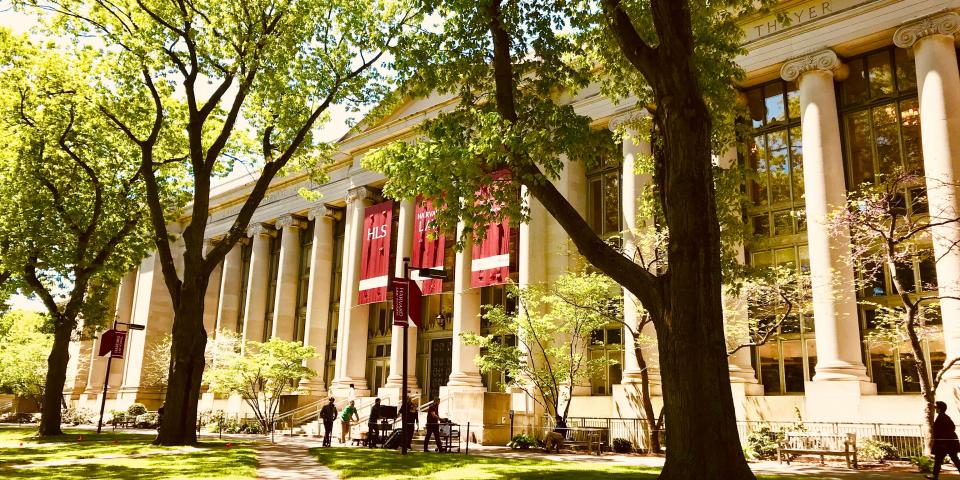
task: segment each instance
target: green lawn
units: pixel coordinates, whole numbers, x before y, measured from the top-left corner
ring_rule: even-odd
[[[98,435],[90,431],[67,429],[64,436],[42,440],[36,437],[34,428],[0,428],[0,478],[11,478],[102,479],[180,479],[191,478],[252,479],[256,477],[256,455],[251,443],[225,445],[230,441],[204,441],[193,447],[158,447],[150,444],[154,437],[150,435],[111,432]],[[48,466],[38,466],[41,462],[76,460],[77,464]],[[130,455],[147,455],[138,458]]]

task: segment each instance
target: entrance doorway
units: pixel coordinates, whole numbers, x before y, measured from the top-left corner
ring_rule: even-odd
[[[430,352],[429,396],[428,400],[439,397],[439,388],[446,385],[451,373],[452,359],[452,338],[445,339],[436,339],[431,341]]]

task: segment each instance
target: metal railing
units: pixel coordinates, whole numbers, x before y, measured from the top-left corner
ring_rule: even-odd
[[[803,431],[820,434],[841,436],[850,433],[855,433],[860,444],[867,440],[883,441],[893,445],[901,458],[924,455],[925,435],[923,424],[863,423],[827,422],[802,422],[794,421],[790,422],[772,421],[737,421],[741,444],[746,444],[747,437],[765,426],[774,432],[787,431]]]

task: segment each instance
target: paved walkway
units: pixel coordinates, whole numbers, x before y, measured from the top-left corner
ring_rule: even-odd
[[[308,449],[321,446],[321,442],[308,439],[284,437],[277,437],[277,444],[265,444],[257,446],[257,459],[258,465],[257,474],[258,480],[306,480],[310,479],[323,480],[338,480],[339,478],[334,471],[318,463],[315,457],[308,453]]]

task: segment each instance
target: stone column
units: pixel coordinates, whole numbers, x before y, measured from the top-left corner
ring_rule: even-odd
[[[132,269],[125,274],[118,287],[115,308],[115,318],[117,322],[124,323],[132,323],[132,319],[135,298],[137,293],[138,286],[137,281],[138,273],[138,269]],[[128,351],[124,359],[115,359],[111,362],[109,376],[109,385],[108,392],[113,392],[121,386],[124,382],[124,367],[127,357],[136,354],[132,351]],[[131,339],[128,333],[127,346],[129,349]],[[120,330],[124,330],[128,327],[120,326]],[[112,328],[112,325],[106,325],[105,328]]]
[[[217,318],[221,288],[222,263],[219,263],[211,273],[204,298],[203,325],[208,337],[213,337],[217,326]],[[204,257],[215,245],[217,240],[211,239],[206,239],[204,245]]]
[[[652,245],[638,245],[640,235],[652,226],[647,224],[648,219],[639,219],[638,205],[646,188],[650,186],[652,179],[649,174],[638,173],[637,169],[643,157],[652,154],[649,143],[640,139],[639,134],[634,128],[628,128],[622,143],[621,203],[623,227],[623,253],[649,268],[656,268],[653,257]],[[646,362],[651,391],[655,395],[660,395],[661,385],[655,327],[652,322],[648,322],[639,333],[646,339],[647,345],[641,345],[643,355]],[[638,339],[631,333],[631,329],[624,328],[624,364],[622,384],[639,384],[641,380],[641,369],[634,353]],[[635,330],[642,318],[641,306],[634,295],[623,288],[624,306],[624,322]],[[615,119],[611,124],[611,128],[618,128],[626,119]]]
[[[945,11],[901,26],[894,35],[894,43],[901,48],[912,48],[915,59],[918,85],[922,148],[931,223],[946,223],[932,228],[932,234],[943,323],[943,334],[947,360],[960,356],[960,249],[960,225],[954,220],[960,217],[960,106],[960,78],[955,50],[955,34],[960,28],[960,14]],[[960,380],[960,367],[955,365],[945,376],[951,380]]]
[[[326,394],[326,386],[323,381],[327,356],[327,339],[330,320],[330,302],[334,244],[335,238],[334,224],[338,212],[322,204],[308,211],[308,218],[315,221],[310,261],[310,276],[309,280],[304,345],[316,348],[317,356],[307,361],[306,366],[317,373],[317,377],[307,380],[301,380],[299,388],[309,395],[322,396]]]
[[[217,307],[217,320],[216,329],[221,330],[230,330],[241,334],[242,328],[238,328],[240,307],[244,299],[240,298],[242,287],[242,265],[243,261],[242,254],[243,245],[247,240],[241,238],[225,256],[221,268],[222,273],[221,277],[219,301]]]
[[[280,255],[277,276],[276,292],[273,311],[274,316],[272,336],[288,341],[294,340],[297,303],[297,296],[301,248],[300,230],[306,227],[306,223],[291,215],[284,215],[275,222],[276,229],[282,229]]]
[[[398,278],[402,278],[404,273],[404,266],[403,257],[411,258],[413,239],[415,206],[412,200],[407,199],[400,202],[398,227],[397,231],[396,258],[394,275]],[[392,330],[392,338],[390,370],[383,389],[395,390],[398,400],[402,394],[402,355],[404,338],[402,327],[394,326]],[[407,346],[408,350],[407,360],[408,370],[408,392],[414,392],[419,391],[416,373],[418,327],[411,323],[408,328]],[[391,396],[395,393],[384,392],[380,396]],[[412,398],[418,398],[417,394],[411,393]]]
[[[269,282],[271,249],[270,244],[270,237],[275,236],[275,231],[271,225],[261,223],[249,226],[247,233],[252,239],[252,249],[248,277],[244,313],[243,342],[252,341],[264,341],[263,332],[265,324],[266,306]]]
[[[463,250],[456,253],[455,264],[453,319],[453,336],[451,372],[447,386],[461,388],[482,387],[482,381],[479,368],[475,363],[475,359],[479,354],[480,350],[478,346],[465,345],[461,338],[463,332],[480,333],[480,290],[471,288],[471,275],[473,238],[464,242]],[[459,237],[463,228],[462,224],[457,227]]]
[[[837,209],[846,207],[846,193],[838,117],[833,81],[835,72],[843,75],[845,70],[834,51],[827,49],[788,61],[782,66],[781,75],[785,81],[798,81],[799,85],[804,159],[804,179],[814,316],[817,344],[817,366],[813,384],[830,381],[863,384],[849,395],[875,392],[875,385],[869,384],[862,358],[854,274],[850,259],[850,240],[848,234],[833,235],[828,224],[828,216]],[[808,387],[808,398],[816,396]]]
[[[348,191],[346,200],[347,204],[345,237],[341,291],[336,363],[335,370],[336,374],[331,389],[335,390],[338,397],[345,397],[351,383],[359,396],[365,396],[370,393],[365,376],[366,352],[369,316],[369,305],[356,305],[359,283],[361,255],[365,209],[374,203],[374,194],[367,187],[357,187]]]

